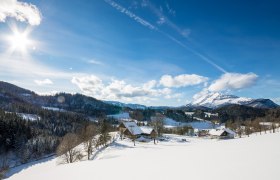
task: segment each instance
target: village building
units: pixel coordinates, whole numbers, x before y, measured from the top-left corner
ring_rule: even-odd
[[[231,130],[228,128],[216,128],[218,129],[213,129],[209,130],[209,134],[211,138],[224,139],[230,139],[235,137],[235,132]]]
[[[152,138],[152,139],[156,138],[157,134],[156,130],[154,128],[147,126],[138,126],[136,122],[134,121],[122,121],[118,128],[121,134],[122,135],[126,136],[130,138],[132,137],[137,138],[141,138],[139,137],[146,138]]]
[[[145,137],[146,138],[153,138],[157,136],[157,133],[154,128],[146,126],[140,126],[140,128],[142,132],[141,136]]]

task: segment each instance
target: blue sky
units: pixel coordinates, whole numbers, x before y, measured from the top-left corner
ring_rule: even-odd
[[[137,0],[133,1],[117,0],[59,1],[53,0],[19,1],[3,0],[0,10],[0,79],[43,94],[48,93],[60,92],[81,93],[105,100],[113,100],[151,105],[182,105],[192,101],[192,97],[199,92],[219,92],[254,98],[270,98],[276,102],[280,103],[280,59],[280,23],[280,13],[277,9],[280,4],[276,1],[246,1],[238,0],[230,2],[221,0],[207,1],[168,1]],[[13,36],[16,28],[20,32],[27,31],[27,42],[21,50],[17,47],[11,50],[11,41],[6,37]],[[17,8],[21,9],[21,13],[17,13]]]

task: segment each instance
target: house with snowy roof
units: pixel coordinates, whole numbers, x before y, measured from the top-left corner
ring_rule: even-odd
[[[221,128],[213,129],[209,130],[209,134],[211,138],[225,139],[229,139],[234,138],[236,133],[228,128],[223,128],[225,127]]]
[[[135,121],[122,121],[118,128],[119,128],[120,133],[126,136],[131,137],[133,136],[138,138],[139,137],[143,136],[147,138],[156,137],[157,133],[156,132],[152,127],[144,126],[138,126]]]
[[[155,129],[151,127],[147,126],[140,126],[141,132],[142,130],[141,136],[148,137],[149,138],[158,136],[157,135],[157,133]]]

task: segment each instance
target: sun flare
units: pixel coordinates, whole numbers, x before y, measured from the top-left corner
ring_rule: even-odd
[[[13,51],[18,51],[24,53],[26,52],[28,48],[32,45],[32,42],[28,36],[29,34],[27,30],[23,31],[22,32],[17,29],[14,29],[12,35],[8,37],[8,40],[10,44],[12,52]]]

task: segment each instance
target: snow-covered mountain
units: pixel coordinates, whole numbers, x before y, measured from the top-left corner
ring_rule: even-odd
[[[239,97],[234,95],[229,95],[216,92],[206,92],[204,91],[197,94],[193,97],[193,102],[189,105],[194,106],[202,106],[212,108],[216,108],[227,105],[232,104],[246,105],[247,106],[261,108],[274,108],[279,106],[272,101],[268,99],[255,99],[243,97]]]

